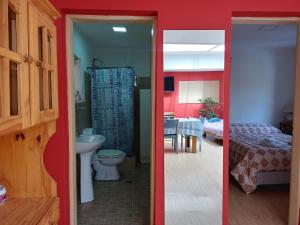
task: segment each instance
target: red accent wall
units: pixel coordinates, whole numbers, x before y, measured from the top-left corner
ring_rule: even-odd
[[[178,104],[179,92],[179,81],[200,81],[216,80],[220,81],[219,99],[221,104],[223,101],[223,72],[168,72],[163,75],[168,76],[174,76],[174,92],[164,92],[164,112],[174,112],[176,117],[193,117],[197,118],[200,116],[199,111],[203,106],[202,104],[193,103],[183,104]],[[223,116],[223,112],[222,108],[216,112],[221,117]]]
[[[155,102],[156,110],[155,127],[155,145],[156,149],[155,160],[155,209],[154,213],[155,221],[155,225],[164,225],[164,165],[163,142],[163,117],[164,107],[163,102],[164,98],[163,83],[163,57],[162,53],[163,37],[163,30],[168,29],[224,29],[226,32],[225,70],[223,74],[224,86],[224,148],[223,215],[223,225],[228,225],[228,158],[229,136],[228,130],[229,126],[229,101],[230,79],[230,56],[231,34],[231,23],[232,16],[261,16],[265,17],[300,16],[300,0],[294,0],[277,1],[271,0],[249,0],[245,1],[235,0],[213,0],[209,1],[199,0],[173,1],[174,0],[128,0],[124,1],[114,0],[50,0],[62,13],[62,17],[57,21],[58,37],[58,62],[60,118],[57,123],[57,132],[50,142],[46,149],[45,158],[45,163],[49,172],[58,183],[58,191],[61,202],[61,214],[60,225],[69,225],[69,183],[68,126],[67,92],[66,41],[65,14],[128,15],[153,15],[157,17],[157,36],[156,40],[157,44]]]

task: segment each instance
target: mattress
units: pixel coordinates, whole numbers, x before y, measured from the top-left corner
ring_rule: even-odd
[[[292,136],[283,134],[281,131],[274,127],[261,124],[232,124],[230,128],[230,162],[231,174],[239,183],[246,193],[251,193],[257,188],[258,172],[290,171],[290,165],[292,144]]]
[[[221,120],[218,122],[212,122],[212,123],[207,121],[206,119],[204,123],[203,131],[211,134],[219,138],[223,139],[223,120]]]

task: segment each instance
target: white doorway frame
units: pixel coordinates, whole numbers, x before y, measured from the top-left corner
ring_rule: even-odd
[[[73,48],[73,28],[74,22],[83,22],[87,23],[104,22],[110,22],[143,23],[147,23],[152,25],[153,32],[152,39],[152,51],[151,74],[151,149],[151,172],[150,217],[150,225],[154,225],[154,193],[155,181],[154,177],[155,173],[155,98],[156,62],[156,17],[152,16],[130,16],[100,15],[81,15],[76,14],[72,15],[66,15],[66,40],[67,62],[67,78],[68,108],[69,154],[69,170],[70,212],[70,225],[77,225],[77,199],[76,176],[76,163],[75,142],[76,133],[75,114],[74,81],[72,74],[74,74],[73,68],[74,62],[73,57],[74,53]]]
[[[297,39],[296,62],[295,90],[294,103],[293,133],[293,137],[300,137],[300,81],[300,17],[269,17],[232,17],[232,24],[296,24],[298,27]],[[288,225],[298,225],[299,221],[300,195],[300,138],[293,138],[292,152],[291,159],[291,173],[289,207]]]

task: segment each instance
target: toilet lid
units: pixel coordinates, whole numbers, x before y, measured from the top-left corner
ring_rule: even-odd
[[[97,157],[100,158],[106,158],[119,157],[123,155],[124,153],[122,151],[113,149],[104,149],[106,150],[101,150],[97,152]]]

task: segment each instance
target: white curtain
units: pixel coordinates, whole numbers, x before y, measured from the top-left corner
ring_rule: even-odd
[[[74,71],[75,89],[75,102],[78,103],[83,102],[85,101],[84,84],[84,74],[81,67],[81,63],[79,58],[76,58],[74,61]]]

